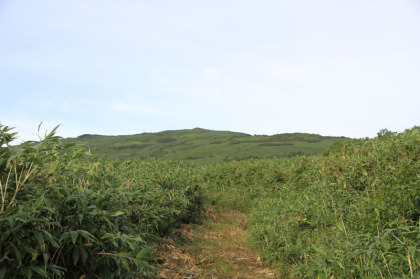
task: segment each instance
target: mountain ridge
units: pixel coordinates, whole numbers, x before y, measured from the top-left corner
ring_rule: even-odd
[[[301,133],[287,133],[271,135],[254,135],[238,132],[211,130],[197,127],[192,129],[168,130],[153,133],[149,132],[130,135],[106,135],[84,134],[77,137],[64,139],[70,142],[77,141],[82,142],[96,154],[108,158],[138,157],[143,159],[151,158],[199,163],[216,163],[225,161],[240,160],[255,158],[291,157],[297,155],[307,155],[320,153],[336,142],[344,141],[350,139],[343,137],[322,136],[317,134]]]

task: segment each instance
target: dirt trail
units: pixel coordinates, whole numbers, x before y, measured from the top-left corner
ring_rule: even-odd
[[[266,279],[276,278],[273,270],[262,265],[256,252],[248,248],[247,241],[248,233],[245,227],[247,221],[246,215],[238,211],[222,208],[209,207],[205,209],[203,225],[186,225],[175,231],[170,238],[165,239],[165,243],[161,245],[157,255],[163,260],[159,267],[158,278],[172,279],[183,278],[199,278],[204,279],[209,278],[213,279],[222,278],[268,278]]]

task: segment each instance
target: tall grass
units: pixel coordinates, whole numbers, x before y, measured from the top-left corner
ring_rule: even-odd
[[[0,278],[133,278],[141,276],[153,276],[156,262],[151,253],[157,240],[179,224],[196,220],[202,201],[222,204],[248,213],[253,244],[259,249],[262,259],[277,264],[280,278],[420,278],[420,272],[420,157],[420,128],[414,128],[399,134],[382,130],[376,139],[362,139],[343,142],[316,156],[300,156],[287,159],[253,160],[212,165],[194,166],[175,162],[131,159],[117,160],[101,160],[94,157],[78,144],[63,144],[60,137],[55,136],[56,129],[44,136],[42,140],[27,142],[11,148],[10,143],[16,135],[11,128],[0,124]]]
[[[38,142],[26,142],[18,146],[9,147],[15,135],[8,126],[0,126],[0,182],[1,198],[0,221],[0,278],[131,278],[143,275],[153,275],[154,260],[151,254],[155,241],[180,222],[191,221],[196,217],[195,213],[200,204],[200,191],[190,179],[191,166],[169,162],[143,161],[131,159],[118,161],[100,161],[91,157],[85,149],[75,144],[62,145],[60,137],[55,136],[55,129]]]
[[[240,209],[250,214],[253,243],[260,248],[262,258],[269,262],[276,262],[282,278],[385,278],[418,278],[420,274],[419,254],[420,250],[420,171],[420,128],[414,128],[400,134],[388,132],[370,140],[364,139],[345,142],[335,146],[321,155],[296,157],[285,160],[260,160],[211,166],[205,168],[202,179],[208,192],[209,201],[220,203]]]

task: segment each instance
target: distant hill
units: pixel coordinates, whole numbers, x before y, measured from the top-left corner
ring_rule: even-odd
[[[156,133],[146,133],[131,135],[112,136],[92,135],[83,135],[76,138],[65,139],[68,141],[80,141],[90,148],[93,153],[108,158],[136,157],[178,160],[199,163],[209,163],[256,158],[290,157],[297,155],[320,153],[337,141],[344,141],[348,139],[344,137],[327,137],[314,134],[298,133],[279,134],[271,136],[261,135],[255,135],[226,131],[216,131],[197,128],[193,129],[164,131]]]

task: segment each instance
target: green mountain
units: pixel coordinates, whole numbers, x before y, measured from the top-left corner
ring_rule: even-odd
[[[83,135],[76,138],[66,139],[66,141],[79,141],[91,149],[92,153],[108,158],[138,157],[177,160],[199,163],[208,163],[255,158],[289,157],[297,155],[320,153],[337,141],[344,141],[349,139],[342,137],[327,137],[314,134],[298,133],[280,134],[271,136],[261,135],[255,135],[226,131],[216,131],[197,128],[193,129],[164,131],[156,133],[146,133],[131,135],[113,136],[91,135]]]

